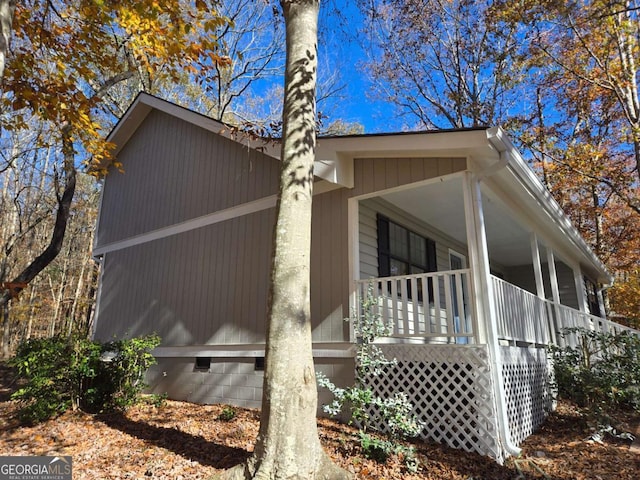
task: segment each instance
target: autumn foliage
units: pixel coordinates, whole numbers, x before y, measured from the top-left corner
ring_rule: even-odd
[[[639,315],[629,305],[637,305],[640,292],[634,282],[640,260],[640,98],[638,87],[640,60],[639,10],[636,2],[593,0],[575,1],[557,0],[537,0],[481,2],[462,0],[374,0],[361,4],[368,21],[364,34],[377,49],[367,65],[375,80],[376,95],[393,103],[412,128],[435,128],[501,124],[515,137],[548,187],[593,249],[618,278],[609,298],[609,313],[618,320],[626,318],[631,321]]]
[[[625,1],[588,1],[579,3],[551,0],[543,2],[524,2],[526,15],[506,3],[504,13],[526,19],[523,23],[532,29],[528,48],[530,68],[541,73],[541,86],[538,101],[547,106],[530,117],[531,136],[529,144],[540,161],[547,184],[588,242],[616,276],[616,284],[610,293],[610,314],[617,320],[625,320],[637,326],[639,290],[636,276],[640,258],[640,99],[637,81],[640,56],[637,10]]]
[[[216,64],[229,62],[218,54],[215,36],[207,34],[225,22],[205,2],[141,1],[108,1],[78,0],[69,2],[29,0],[16,5],[12,46],[5,73],[2,111],[5,115],[4,128],[13,130],[33,128],[33,116],[46,122],[50,131],[49,141],[59,135],[59,128],[64,124],[70,124],[77,150],[85,151],[84,161],[108,159],[110,146],[104,142],[105,125],[96,114],[96,110],[109,100],[109,89],[120,83],[136,78],[145,86],[164,78],[175,78],[186,69],[195,76],[207,74]]]

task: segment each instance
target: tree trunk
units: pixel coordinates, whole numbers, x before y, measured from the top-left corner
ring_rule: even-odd
[[[3,358],[8,358],[10,353],[10,330],[9,311],[8,304],[5,304],[2,308],[2,316],[3,320],[2,325],[2,354]]]
[[[36,289],[35,285],[32,285],[29,303],[30,305],[28,320],[27,328],[23,340],[30,340],[31,336],[33,322],[35,315],[35,307],[34,303],[36,294]]]
[[[27,266],[11,283],[18,284],[28,284],[45,268],[54,260],[61,250],[69,217],[71,205],[75,191],[76,183],[76,172],[74,162],[74,153],[71,135],[70,127],[67,123],[62,129],[65,183],[62,194],[58,196],[58,207],[53,232],[49,244],[46,249]],[[7,310],[12,297],[12,292],[5,290],[0,297],[0,309]],[[13,295],[17,295],[24,287],[14,288]],[[6,340],[3,335],[3,343]]]
[[[9,48],[10,39],[12,30],[12,25],[16,3],[16,0],[0,0],[0,85],[3,79],[7,55]]]
[[[71,336],[73,332],[73,327],[75,323],[78,310],[78,305],[84,289],[84,271],[86,262],[82,262],[81,272],[78,275],[78,279],[76,288],[71,307],[67,329],[67,335]]]
[[[317,21],[319,0],[281,0],[286,26],[287,50],[280,187],[272,264],[264,381],[260,430],[253,455],[247,462],[222,474],[220,478],[235,479],[337,479],[350,478],[350,474],[332,463],[322,449],[318,435],[316,419],[317,409],[317,388],[313,361],[310,316],[310,277],[311,215],[313,180],[313,164],[315,156],[315,91],[317,60]]]
[[[87,304],[85,311],[83,329],[83,333],[86,337],[90,338],[92,334],[96,305],[97,285],[99,280],[100,268],[98,263],[94,263],[88,273],[87,283],[88,287],[87,300]]]

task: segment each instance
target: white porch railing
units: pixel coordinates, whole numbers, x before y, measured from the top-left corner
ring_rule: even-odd
[[[478,329],[476,317],[471,306],[470,269],[458,270],[360,280],[356,281],[358,298],[365,298],[370,287],[374,299],[375,311],[392,329],[391,337],[421,339],[426,343],[468,344],[478,342]],[[570,307],[542,299],[531,293],[496,277],[492,277],[498,339],[512,345],[521,344],[575,346],[578,338],[574,335],[559,336],[564,329],[579,327],[600,332],[620,333],[625,330],[640,337],[640,332],[602,318],[579,311]]]
[[[515,286],[492,275],[494,299],[498,334],[499,339],[511,342],[522,342],[547,345],[554,340],[553,334],[555,331],[552,327],[551,319],[550,304],[527,291]]]
[[[371,285],[371,294],[375,297],[376,312],[392,329],[391,337],[422,338],[428,343],[456,343],[461,344],[476,343],[475,334],[477,326],[469,301],[470,296],[469,287],[470,281],[468,269],[460,270],[368,279],[357,281],[358,298],[365,298]]]
[[[597,332],[620,333],[624,331],[640,336],[640,332],[600,317],[576,310],[570,307],[542,299],[531,293],[496,277],[492,277],[499,339],[514,343],[519,342],[543,345],[555,344],[561,346],[569,345],[575,347],[577,339],[575,335],[560,336],[559,333],[568,328],[583,328]]]

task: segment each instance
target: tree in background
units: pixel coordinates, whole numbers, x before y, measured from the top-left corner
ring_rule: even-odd
[[[637,84],[640,73],[640,26],[637,1],[609,1],[591,0],[578,3],[555,0],[542,2],[523,2],[516,8],[513,3],[496,4],[500,15],[510,24],[520,24],[530,31],[525,45],[526,65],[538,81],[537,90],[541,106],[522,122],[529,132],[523,131],[521,138],[537,158],[547,185],[595,251],[616,275],[617,281],[611,291],[611,314],[637,320],[637,314],[629,316],[629,298],[640,298],[640,289],[635,288],[640,255],[638,240],[640,233],[640,97]]]
[[[210,4],[228,21],[210,33],[217,41],[219,50],[229,61],[224,64],[218,63],[209,77],[201,76],[194,82],[186,71],[181,81],[159,86],[154,90],[145,89],[149,93],[158,94],[162,97],[222,122],[233,125],[245,122],[264,125],[272,117],[254,109],[252,103],[263,97],[272,84],[280,81],[284,65],[284,32],[281,15],[276,0],[218,0]],[[117,116],[122,116],[123,110]]]
[[[517,88],[522,79],[522,72],[514,58],[518,53],[517,26],[498,28],[493,22],[488,3],[463,0],[375,0],[361,3],[369,22],[364,33],[374,47],[366,67],[375,81],[376,94],[383,99],[394,103],[401,114],[408,115],[417,122],[417,128],[457,128],[496,124],[507,120],[520,100]]]
[[[6,62],[6,59],[9,48],[13,18],[15,10],[15,0],[0,0],[0,81],[3,79]]]
[[[78,178],[78,168],[92,159],[98,161],[108,158],[110,146],[102,140],[111,124],[100,113],[109,112],[109,91],[117,85],[136,78],[143,86],[166,80],[177,80],[186,69],[195,78],[201,75],[209,76],[216,66],[228,61],[218,53],[215,37],[207,34],[225,24],[225,20],[203,2],[160,2],[130,1],[116,2],[29,0],[16,5],[3,82],[4,95],[1,100],[3,156],[0,168],[5,174],[2,179],[2,232],[3,250],[0,303],[3,313],[3,350],[6,355],[9,330],[9,304],[62,250]],[[41,208],[34,208],[34,179],[48,194]],[[48,234],[42,233],[45,226],[49,227]]]

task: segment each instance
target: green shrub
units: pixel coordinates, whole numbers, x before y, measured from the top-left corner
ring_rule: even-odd
[[[321,373],[317,373],[318,385],[327,389],[333,394],[333,402],[323,406],[325,412],[335,417],[345,410],[348,415],[350,424],[354,423],[359,426],[360,445],[364,455],[383,464],[392,453],[402,454],[406,467],[412,471],[417,470],[418,466],[414,450],[405,447],[400,443],[401,439],[418,436],[424,427],[424,423],[412,414],[413,406],[406,395],[401,391],[388,398],[377,396],[367,384],[367,380],[373,376],[384,375],[388,367],[397,365],[397,361],[387,359],[382,351],[374,342],[377,338],[387,336],[391,333],[391,329],[376,312],[377,301],[373,294],[373,286],[370,284],[366,297],[361,300],[361,314],[345,320],[352,321],[357,339],[357,348],[355,358],[356,375],[354,385],[347,388],[339,388]],[[368,433],[372,428],[372,414],[377,416],[375,423],[384,424],[386,439],[381,439]]]
[[[101,357],[100,367],[92,382],[91,387],[87,390],[85,400],[85,409],[97,412],[125,409],[135,403],[146,386],[143,381],[145,372],[157,362],[150,352],[160,343],[160,338],[155,335],[150,335],[106,343],[101,346]]]
[[[371,459],[379,463],[385,463],[391,455],[395,453],[395,447],[394,443],[388,440],[360,431],[359,433],[360,445],[365,458]]]
[[[236,411],[233,407],[229,406],[225,406],[217,418],[222,421],[228,422],[233,420],[237,415]]]
[[[151,405],[157,408],[166,406],[168,397],[168,393],[156,394],[156,393],[144,396],[144,400],[146,404]]]
[[[554,347],[551,351],[554,363],[555,386],[559,397],[574,401],[579,405],[604,414],[620,406],[631,407],[640,411],[640,338],[625,332],[618,334],[598,332],[581,328],[565,329],[562,334],[565,338],[571,335],[578,339],[576,347]]]
[[[33,339],[21,344],[10,364],[16,368],[18,375],[26,380],[25,386],[14,393],[11,397],[22,402],[19,416],[23,422],[33,424],[46,420],[67,410],[80,408],[93,412],[109,411],[126,407],[132,404],[145,386],[141,381],[144,373],[156,360],[149,352],[159,344],[159,338],[155,336],[142,337],[103,344],[78,337],[55,336],[51,338]]]
[[[415,449],[404,445],[395,441],[370,434],[360,430],[358,433],[362,453],[364,457],[375,461],[379,463],[385,463],[393,455],[398,455],[403,462],[407,470],[412,473],[416,473],[419,469],[419,464]]]

